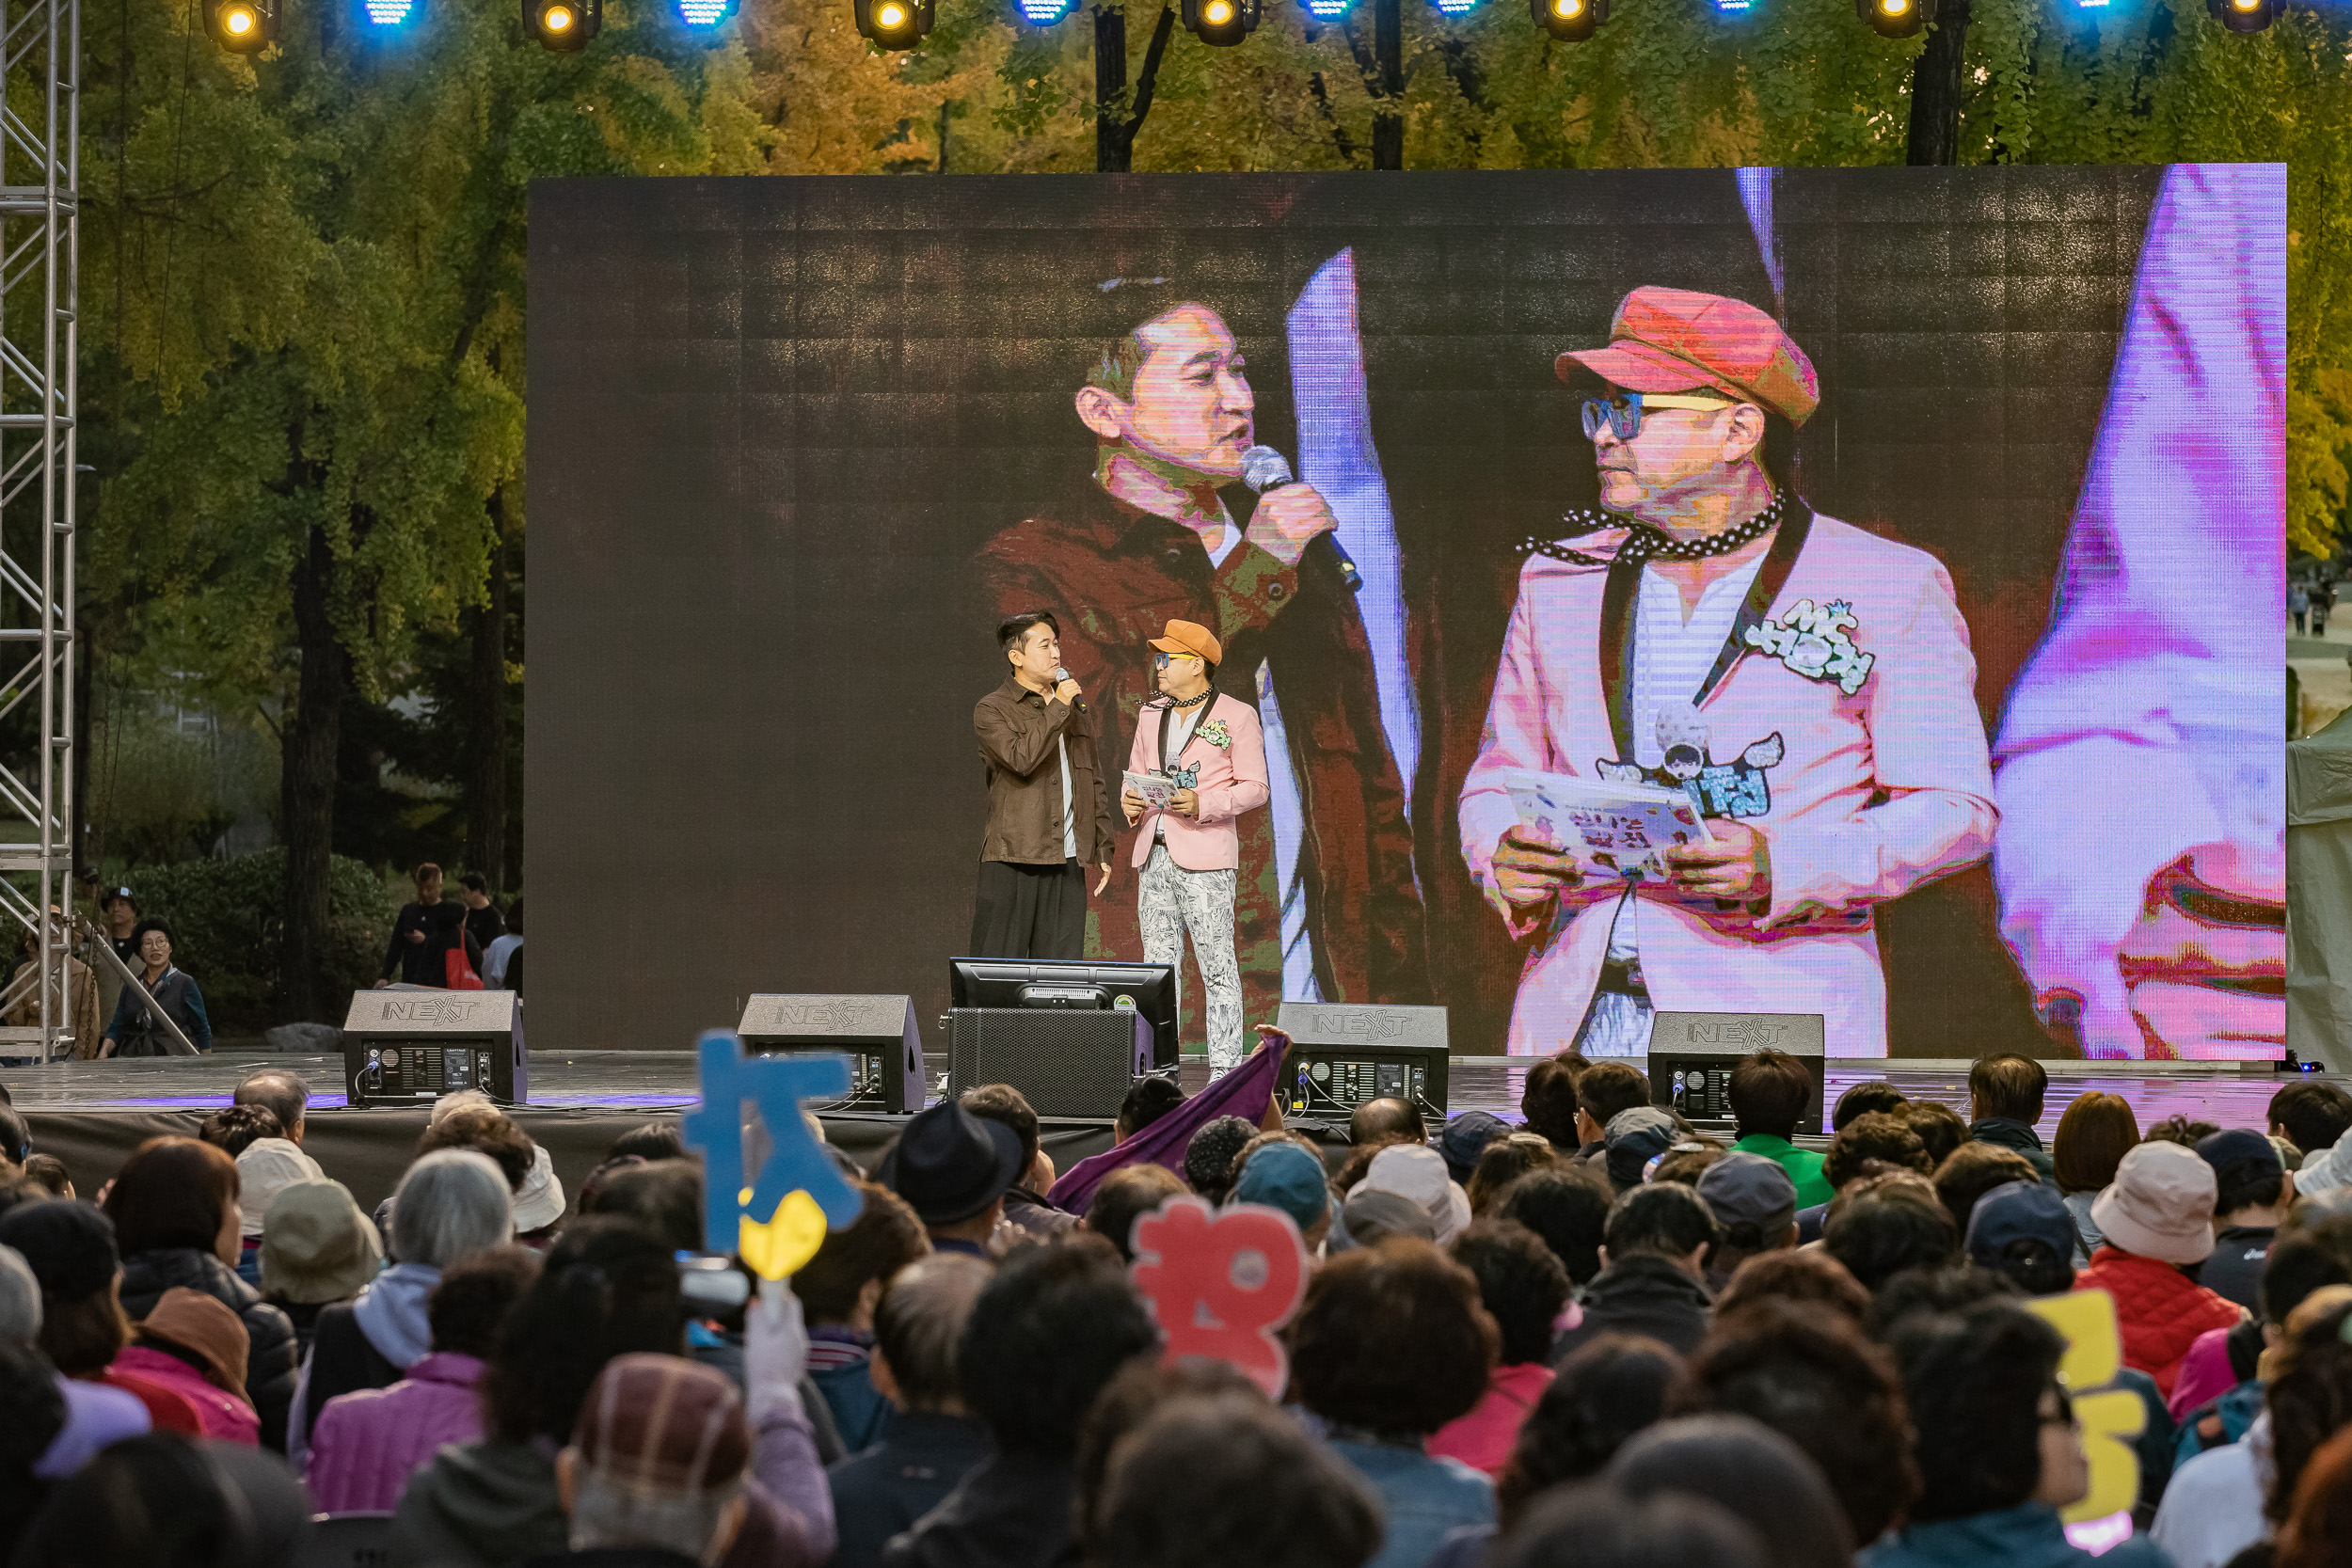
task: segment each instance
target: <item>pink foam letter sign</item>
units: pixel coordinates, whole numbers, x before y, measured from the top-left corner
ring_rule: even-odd
[[[1287,1354],[1274,1332],[1290,1320],[1303,1296],[1308,1272],[1305,1247],[1295,1221],[1279,1210],[1244,1203],[1217,1211],[1198,1196],[1177,1196],[1135,1222],[1131,1277],[1158,1320],[1166,1340],[1166,1360],[1197,1354],[1226,1360],[1242,1370],[1272,1398],[1279,1398],[1287,1377]]]

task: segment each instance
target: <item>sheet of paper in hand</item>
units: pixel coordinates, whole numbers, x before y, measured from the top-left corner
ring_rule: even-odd
[[[1676,845],[1711,841],[1712,836],[1693,801],[1683,790],[1632,783],[1611,783],[1558,774],[1512,769],[1504,778],[1521,823],[1531,835],[1577,856],[1588,875],[1663,877],[1660,852]]]
[[[1179,787],[1175,781],[1164,774],[1128,770],[1124,774],[1125,785],[1144,801],[1145,809],[1166,811],[1172,796]]]

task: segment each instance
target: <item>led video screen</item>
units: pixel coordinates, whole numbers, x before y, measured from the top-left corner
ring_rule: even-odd
[[[1248,1021],[1290,999],[1446,1006],[1456,1053],[1636,1050],[1648,1011],[1821,1013],[1831,1055],[2271,1056],[2283,1046],[2282,705],[2285,179],[2279,166],[554,181],[532,189],[527,770],[535,1046],[681,1049],[755,991],[909,992],[935,1038],[949,958],[970,950],[988,800],[974,705],[1008,679],[998,621],[1047,610],[1098,732],[1111,878],[1084,915],[1088,957],[1142,959],[1136,846],[1118,799],[1160,677],[1150,641],[1187,620],[1216,640],[1216,698],[1244,704],[1263,744],[1264,803],[1232,815],[1235,946]],[[1182,972],[1186,1049],[1202,1043],[1200,974]],[[1663,860],[1653,806],[1687,824]],[[1295,483],[1247,469],[1265,447]]]

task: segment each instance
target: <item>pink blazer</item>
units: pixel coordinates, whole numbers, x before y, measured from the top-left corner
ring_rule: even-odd
[[[1637,885],[1645,983],[1658,1010],[1822,1013],[1830,1055],[1885,1055],[1884,986],[1870,913],[1874,905],[1985,857],[1997,818],[1968,638],[1946,569],[1930,554],[1802,511],[1782,524],[1697,707],[1707,729],[1704,761],[1719,788],[1746,794],[1742,818],[1769,840],[1772,899],[1762,913],[1682,899],[1659,883]],[[1518,820],[1502,777],[1514,768],[1600,777],[1603,765],[1633,757],[1629,721],[1635,575],[1534,556],[1523,566],[1481,746],[1459,801],[1463,853],[1470,871],[1518,936],[1536,935],[1516,999],[1507,1048],[1514,1053],[1548,1053],[1573,1042],[1597,981],[1623,884],[1585,885],[1520,916],[1493,889],[1490,862],[1502,833]],[[1850,617],[1829,625],[1806,610]]]
[[[1138,868],[1148,862],[1157,825],[1164,820],[1170,859],[1186,870],[1236,869],[1240,862],[1235,819],[1244,812],[1265,806],[1270,795],[1262,724],[1253,706],[1223,692],[1211,700],[1208,711],[1176,759],[1176,766],[1199,768],[1200,816],[1196,821],[1149,809],[1138,820],[1132,862]],[[1165,697],[1144,703],[1136,717],[1127,769],[1145,773],[1159,768],[1159,726]],[[1219,746],[1200,732],[1218,721],[1227,727],[1228,744]]]

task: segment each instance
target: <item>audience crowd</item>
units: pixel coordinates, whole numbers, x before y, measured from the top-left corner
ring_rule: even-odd
[[[627,1132],[570,1197],[525,1128],[477,1094],[440,1102],[395,1191],[371,1213],[304,1148],[309,1085],[281,1069],[253,1073],[197,1135],[150,1138],[87,1200],[0,1102],[0,1565],[33,1568],[287,1568],[333,1559],[464,1568],[2346,1568],[2352,1539],[2352,1094],[2318,1079],[2281,1087],[2261,1129],[2171,1117],[2143,1130],[2122,1098],[2083,1094],[2042,1140],[2048,1077],[2027,1057],[1991,1055],[1970,1072],[1968,1115],[1873,1082],[1850,1087],[1808,1139],[1809,1070],[1767,1050],[1730,1074],[1734,1129],[1710,1134],[1655,1104],[1638,1068],[1564,1053],[1530,1065],[1518,1122],[1381,1100],[1359,1107],[1332,1147],[1153,1079],[1130,1095],[1083,1212],[1059,1208],[1054,1142],[1020,1092],[988,1085],[914,1115],[866,1171],[834,1149],[863,1203],[785,1287],[761,1283],[703,1234],[703,1169],[669,1122]],[[1164,1350],[1164,1325],[1135,1282],[1138,1219],[1194,1196],[1287,1215],[1308,1255],[1277,1378]],[[2120,1366],[2067,1328],[2090,1290],[2113,1302]],[[2095,1481],[2137,1482],[2131,1506],[2079,1519]],[[503,941],[470,915],[450,940]]]

